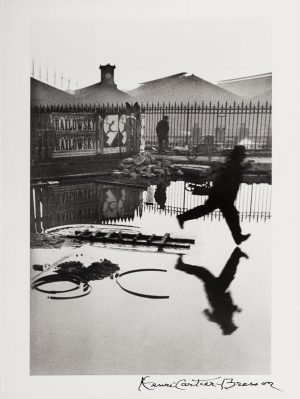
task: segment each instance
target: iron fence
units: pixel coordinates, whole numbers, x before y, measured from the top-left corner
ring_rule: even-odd
[[[95,120],[100,117],[108,119],[105,126],[114,123],[124,126],[118,135],[118,143],[111,145],[105,134],[99,134],[102,128],[100,124],[95,125],[95,142],[89,152],[108,153],[119,146],[119,152],[122,152],[121,140],[126,140],[126,153],[132,147],[134,152],[138,151],[140,144],[141,115],[143,122],[143,135],[147,149],[157,145],[156,125],[165,114],[169,119],[169,144],[172,149],[183,147],[196,149],[198,154],[211,155],[230,149],[237,144],[242,144],[252,153],[270,155],[272,147],[272,105],[267,102],[263,104],[254,104],[250,103],[212,104],[169,104],[127,104],[101,104],[56,105],[36,107],[31,108],[31,157],[33,162],[39,162],[53,159],[53,155],[57,151],[57,137],[60,133],[55,130],[51,116],[60,114],[81,116],[89,114]],[[84,150],[76,147],[73,139],[74,157]],[[118,115],[118,122],[113,119]]]
[[[212,153],[228,149],[239,143],[245,145],[246,148],[255,152],[265,152],[270,153],[272,145],[272,105],[267,102],[263,104],[258,103],[254,104],[250,103],[232,104],[210,104],[162,104],[147,104],[142,107],[142,111],[145,115],[145,133],[146,147],[157,146],[156,124],[160,121],[165,114],[169,119],[169,145],[172,147],[180,146],[197,147],[200,152],[207,154],[207,150]]]

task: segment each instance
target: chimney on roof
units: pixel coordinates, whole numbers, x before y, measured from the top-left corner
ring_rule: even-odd
[[[103,85],[113,87],[117,87],[114,81],[114,69],[117,68],[113,65],[108,64],[106,65],[100,65],[99,69],[101,70],[101,82],[99,82]]]

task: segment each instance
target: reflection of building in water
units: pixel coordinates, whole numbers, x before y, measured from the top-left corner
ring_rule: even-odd
[[[31,230],[37,232],[41,232],[46,229],[58,226],[72,224],[122,222],[132,220],[137,216],[141,217],[144,205],[148,212],[161,212],[174,214],[181,213],[196,206],[201,205],[205,202],[207,196],[192,195],[191,191],[187,190],[187,184],[181,180],[170,184],[166,189],[166,199],[163,207],[155,202],[154,195],[155,191],[154,187],[143,193],[142,189],[113,185],[96,183],[92,182],[88,183],[36,187],[31,189]],[[271,185],[265,184],[242,184],[236,201],[236,205],[240,213],[240,219],[261,219],[265,220],[271,218]],[[221,219],[223,215],[217,210],[205,217]],[[152,206],[148,207],[150,202]]]
[[[142,211],[142,190],[140,189],[115,186],[90,182],[92,183],[72,184],[31,188],[31,225],[32,231],[40,232],[46,229],[57,226],[71,224],[98,223],[103,223],[115,221],[133,220],[136,214],[141,215]]]
[[[240,213],[241,220],[246,219],[261,219],[265,220],[271,218],[271,198],[272,186],[268,184],[248,184],[242,183],[235,203]],[[157,204],[150,208],[154,211],[175,214],[181,213],[187,210],[203,204],[208,197],[203,195],[192,195],[191,191],[188,188],[188,183],[181,181],[173,182],[167,189],[167,199],[163,211]],[[204,217],[212,219],[214,218],[221,219],[222,216],[218,209],[209,215]],[[146,202],[144,197],[144,199],[144,205]],[[149,209],[146,205],[145,209]]]

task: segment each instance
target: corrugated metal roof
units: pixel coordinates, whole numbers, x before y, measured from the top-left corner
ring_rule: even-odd
[[[132,102],[137,101],[135,97],[118,89],[114,86],[105,85],[100,82],[95,84],[81,89],[76,91],[75,96],[79,103],[84,102],[99,103],[114,103],[118,102],[119,103]]]
[[[251,100],[260,96],[264,93],[272,88],[272,73],[267,73],[265,74],[255,75],[243,78],[231,79],[232,80],[222,81],[218,83],[219,87],[220,87],[240,96],[246,100]]]
[[[135,102],[136,98],[131,95],[119,90],[115,87],[102,85],[98,83],[76,91],[75,94],[71,94],[40,81],[39,81],[31,77],[31,105],[50,105],[59,104],[66,105],[70,104],[93,103],[110,103],[110,104],[130,102]]]
[[[272,77],[272,72],[270,72],[268,73],[261,74],[246,76],[247,77],[242,77],[230,79],[218,81],[218,84],[230,82],[235,82],[244,80],[257,79],[261,78]]]
[[[195,75],[184,76],[184,73],[181,73],[160,79],[148,82],[135,89],[128,92],[142,102],[150,102],[181,103],[208,102],[216,103],[218,102],[223,103],[227,102],[230,103],[243,101],[241,97],[232,93],[225,89],[211,83]]]
[[[255,96],[250,99],[253,102],[258,102],[258,101],[262,103],[266,102],[271,103],[272,103],[272,89],[270,89],[260,94]]]
[[[33,78],[30,79],[31,85],[31,105],[43,105],[66,104],[74,104],[74,96],[62,90],[56,88],[52,86]]]
[[[161,78],[157,79],[144,82],[138,83],[142,85],[148,84],[159,83],[161,81],[165,81],[166,79],[170,79],[182,77],[184,75],[188,73],[186,72],[183,72],[176,74]]]

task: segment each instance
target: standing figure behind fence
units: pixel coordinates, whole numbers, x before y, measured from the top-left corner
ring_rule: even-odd
[[[159,121],[156,127],[156,131],[158,140],[158,152],[161,153],[168,148],[168,143],[169,127],[168,116],[163,116],[163,119]]]
[[[213,183],[213,187],[210,189],[207,201],[202,205],[189,210],[182,214],[177,216],[177,219],[181,228],[183,228],[184,223],[189,220],[199,218],[208,214],[218,208],[220,209],[226,221],[235,242],[238,245],[249,238],[250,234],[242,235],[239,218],[239,213],[235,207],[234,204],[242,178],[243,168],[243,162],[246,156],[245,146],[236,145],[228,156],[225,163],[221,166]]]

